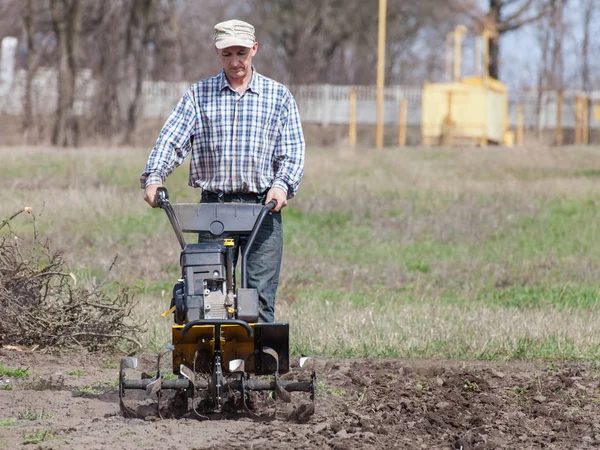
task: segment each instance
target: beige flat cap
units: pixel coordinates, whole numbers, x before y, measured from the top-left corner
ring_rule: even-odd
[[[221,49],[234,46],[239,46],[251,48],[255,42],[255,28],[250,24],[239,20],[234,19],[219,23],[214,28],[214,41],[217,49]]]

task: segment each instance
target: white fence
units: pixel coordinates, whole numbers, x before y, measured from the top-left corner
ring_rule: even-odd
[[[356,119],[358,124],[374,124],[376,119],[376,86],[297,85],[289,87],[297,101],[303,122],[327,125],[343,125],[349,123],[350,93],[354,88],[357,94]],[[512,127],[517,125],[517,104],[523,104],[525,126],[534,129],[554,129],[556,125],[556,117],[557,105],[555,92],[542,92],[538,99],[538,92],[511,92],[509,103],[509,116]],[[145,81],[142,88],[142,117],[150,119],[165,119],[191,83],[183,82],[176,83]],[[399,105],[402,98],[407,99],[407,122],[409,126],[421,126],[421,88],[409,86],[391,86],[384,89],[384,120],[386,124],[397,124],[399,119]],[[39,70],[32,84],[32,93],[34,114],[53,114],[57,107],[56,71],[49,69]],[[4,77],[0,79],[0,113],[17,116],[22,115],[26,74],[24,70],[19,70],[10,78]],[[77,94],[75,106],[76,115],[93,115],[98,84],[90,71],[81,71],[77,79]],[[562,115],[562,127],[573,128],[575,121],[575,96],[580,92],[564,92],[563,96]],[[121,112],[125,110],[133,92],[133,88],[120,90],[119,100],[122,104]],[[600,103],[600,90],[591,94],[592,101]],[[590,128],[600,128],[600,123],[590,119]]]
[[[351,90],[356,90],[356,121],[360,124],[374,124],[376,120],[376,86],[304,85],[290,87],[298,105],[303,122],[318,123],[325,125],[334,124],[348,124],[350,115],[350,94]],[[400,102],[403,98],[407,100],[407,125],[420,125],[421,119],[421,91],[420,87],[404,86],[392,86],[384,89],[384,121],[388,124],[397,124],[399,120]]]
[[[291,87],[299,107],[303,121],[324,124],[348,124],[350,112],[350,91],[355,88],[357,95],[356,118],[358,124],[374,124],[376,119],[376,86],[350,86],[310,85]],[[555,91],[544,91],[539,94],[536,90],[527,92],[512,92],[509,96],[508,114],[511,126],[516,127],[518,104],[523,106],[524,125],[528,128],[545,130],[557,128],[557,95]],[[407,100],[407,125],[412,126],[421,126],[421,87],[393,86],[384,89],[384,123],[389,124],[399,123],[400,101],[403,97]],[[563,100],[561,114],[561,123],[564,128],[575,128],[575,97],[583,93],[576,91],[563,92]],[[600,103],[600,91],[590,93],[590,97],[593,103]],[[600,123],[590,120],[590,128],[600,128]]]

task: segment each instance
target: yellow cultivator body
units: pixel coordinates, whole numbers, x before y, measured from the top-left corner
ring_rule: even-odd
[[[182,277],[174,287],[171,308],[167,313],[173,313],[175,323],[172,327],[172,342],[160,355],[155,375],[135,380],[126,378],[127,370],[137,368],[137,359],[133,357],[122,358],[119,376],[119,388],[121,411],[128,416],[140,416],[138,408],[130,405],[126,395],[129,390],[145,391],[151,397],[156,398],[156,412],[162,417],[166,410],[182,415],[191,412],[200,418],[214,412],[231,411],[244,411],[253,416],[251,392],[268,391],[270,400],[281,400],[290,404],[294,391],[309,393],[312,402],[302,408],[305,417],[314,412],[316,381],[310,358],[301,358],[299,364],[303,379],[290,381],[289,328],[288,323],[258,323],[258,295],[256,290],[247,287],[246,259],[265,216],[274,206],[274,202],[267,205],[233,203],[215,204],[170,204],[166,190],[162,188],[159,192],[159,206],[166,211],[182,248],[181,259]],[[232,234],[249,236],[241,261],[241,289],[235,286]],[[215,239],[195,244],[186,244],[183,232],[203,233],[210,232]],[[161,374],[161,359],[169,353],[173,356],[172,376],[168,377]],[[168,405],[160,402],[167,397]]]

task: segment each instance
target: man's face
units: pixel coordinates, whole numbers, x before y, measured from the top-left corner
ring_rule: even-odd
[[[217,54],[227,75],[230,80],[235,80],[240,81],[242,80],[251,73],[252,59],[257,51],[258,43],[254,43],[253,47],[249,48],[240,46],[227,47],[220,50],[216,49]]]

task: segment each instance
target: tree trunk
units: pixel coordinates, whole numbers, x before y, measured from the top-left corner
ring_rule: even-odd
[[[98,88],[94,96],[94,106],[91,113],[94,115],[93,126],[94,133],[103,137],[114,143],[113,139],[116,134],[123,129],[118,98],[118,88],[121,81],[123,67],[125,63],[122,59],[123,54],[124,28],[120,23],[124,10],[124,5],[105,2],[98,2],[96,14],[96,31],[103,43],[97,54],[98,61],[95,73]]]
[[[542,24],[539,41],[541,52],[540,68],[538,74],[537,87],[536,110],[538,130],[538,139],[541,139],[542,135],[542,130],[541,115],[543,98],[543,94],[547,86],[549,70],[549,56],[550,50],[549,46],[551,35],[550,20],[548,24]]]
[[[152,18],[154,7],[154,0],[134,0],[132,4],[132,8],[130,13],[126,43],[126,52],[133,61],[134,71],[133,75],[134,85],[134,92],[132,100],[128,108],[127,117],[127,126],[122,144],[129,145],[132,143],[133,135],[137,127],[138,120],[141,110],[141,102],[142,86],[147,66],[147,60],[148,56],[147,45],[153,25]]]
[[[582,88],[587,93],[590,89],[590,75],[589,52],[589,47],[591,32],[591,25],[594,12],[594,0],[587,0],[583,14],[583,37],[581,53],[582,53],[582,67],[581,71],[582,81]]]
[[[551,82],[550,89],[555,90],[562,91],[564,82],[563,44],[565,37],[563,11],[564,5],[563,0],[557,0],[556,6],[553,10],[552,14],[553,44],[553,50],[551,58]]]
[[[56,119],[51,144],[59,146],[78,146],[79,130],[74,111],[76,73],[77,66],[76,62],[79,44],[79,31],[81,15],[81,0],[50,0],[50,5],[53,27],[56,35],[58,50],[58,72],[57,89],[58,97]]]
[[[489,76],[495,79],[499,79],[499,68],[500,46],[500,36],[498,33],[496,36],[492,36],[489,40],[488,49],[489,60],[488,65],[488,70]],[[501,11],[503,4],[502,0],[490,0],[489,20],[496,30],[501,18]]]
[[[35,126],[33,111],[32,88],[33,80],[38,64],[39,59],[35,55],[35,50],[33,38],[34,33],[33,20],[34,13],[32,4],[32,0],[27,0],[23,8],[22,16],[22,20],[26,49],[26,71],[25,88],[23,96],[23,115],[21,128],[25,144],[35,143],[36,139],[31,142],[31,133]]]

